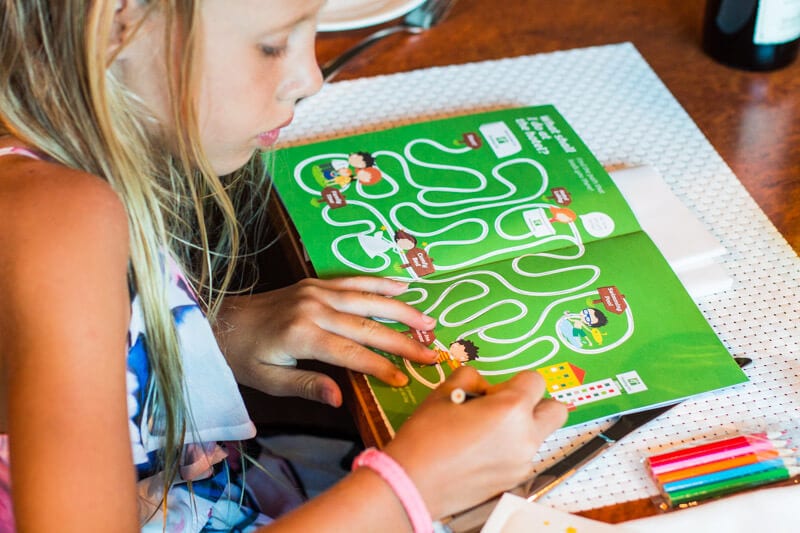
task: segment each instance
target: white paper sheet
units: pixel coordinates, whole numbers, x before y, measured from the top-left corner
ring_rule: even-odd
[[[696,507],[663,513],[649,517],[612,525],[564,512],[539,503],[529,503],[523,498],[505,493],[482,530],[481,533],[634,533],[704,533],[711,532],[738,533],[751,533],[759,531],[774,533],[795,533],[800,530],[800,517],[795,508],[800,499],[800,485],[785,487],[766,488],[741,494],[702,504]]]
[[[641,166],[610,172],[611,177],[626,199],[642,227],[652,239],[678,276],[689,294],[697,301],[710,294],[729,289],[734,281],[716,260],[728,252],[705,226],[675,195],[653,167]]]

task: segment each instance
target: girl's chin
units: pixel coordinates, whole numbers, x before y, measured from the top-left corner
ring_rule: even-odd
[[[247,153],[240,155],[237,157],[228,156],[223,160],[211,161],[214,172],[219,176],[228,175],[240,169],[248,164],[256,154],[261,152],[258,150],[254,149]]]

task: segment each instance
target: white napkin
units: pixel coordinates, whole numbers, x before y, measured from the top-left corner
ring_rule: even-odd
[[[800,529],[800,514],[797,509],[800,499],[800,484],[786,487],[777,487],[749,492],[706,503],[693,508],[679,510],[661,515],[630,521],[622,523],[624,530],[633,533],[689,533],[715,531],[727,533],[797,533]]]
[[[719,242],[669,188],[653,167],[642,166],[609,172],[610,176],[621,192],[644,229],[662,253],[691,296],[696,300],[713,293],[729,289],[734,281],[715,260],[728,252]]]
[[[702,533],[713,532],[736,533],[797,533],[800,529],[800,515],[796,508],[800,500],[800,485],[757,490],[707,503],[694,507],[612,525],[560,511],[539,503],[529,503],[523,498],[507,493],[503,496],[480,533],[540,533],[544,532],[601,533]]]
[[[482,529],[480,533],[563,533],[567,532],[576,533],[611,533],[621,531],[618,527],[553,509],[545,505],[536,503],[528,503],[526,499],[509,493],[505,493]]]

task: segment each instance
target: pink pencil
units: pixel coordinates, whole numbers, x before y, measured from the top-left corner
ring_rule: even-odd
[[[707,443],[660,454],[653,455],[650,459],[652,464],[656,464],[694,455],[699,455],[719,448],[728,447],[734,447],[760,440],[771,440],[780,438],[784,433],[780,431],[765,433],[767,432],[740,435]]]
[[[770,434],[763,434],[746,435],[667,453],[654,456],[648,460],[652,471],[656,474],[682,469],[752,453],[772,450],[786,447],[789,441],[773,439]]]

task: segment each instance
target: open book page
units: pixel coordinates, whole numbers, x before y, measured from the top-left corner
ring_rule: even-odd
[[[499,382],[524,369],[539,371],[548,383],[548,393],[571,407],[569,425],[661,404],[747,380],[715,335],[656,246],[641,229],[630,207],[607,173],[553,106],[536,106],[469,115],[286,149],[276,153],[276,186],[321,278],[355,273],[388,276],[413,282],[402,299],[438,319],[435,331],[407,331],[409,335],[441,352],[439,363],[425,367],[392,358],[411,378],[407,387],[391,388],[369,377],[370,386],[390,428],[397,429],[423,399],[456,368],[465,363],[478,369],[489,381]]]
[[[370,274],[410,280],[452,272],[529,253],[541,253],[562,248],[575,250],[592,241],[641,230],[635,216],[605,170],[553,106],[540,106],[512,109],[420,123],[395,129],[290,148],[276,153],[276,186],[295,223],[319,277],[353,274]]]
[[[567,426],[664,403],[746,380],[646,234],[638,232],[552,253],[522,255],[513,260],[497,262],[477,268],[419,280],[400,298],[440,320],[434,332],[409,332],[440,351],[440,363],[424,367],[387,355],[411,377],[407,387],[392,388],[371,377],[367,379],[392,429],[400,426],[423,398],[456,368],[464,363],[476,368],[489,382],[499,382],[522,370],[537,370],[545,378],[549,394],[571,407]]]

